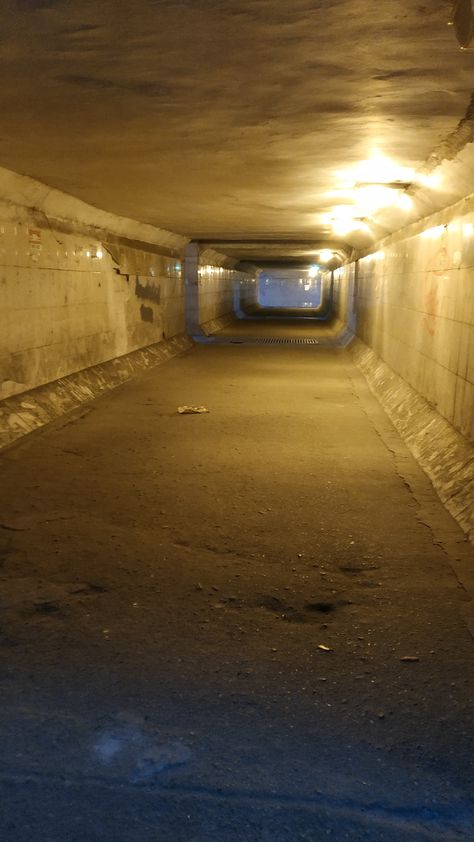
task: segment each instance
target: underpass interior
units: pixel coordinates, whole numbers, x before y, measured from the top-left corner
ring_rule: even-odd
[[[449,842],[474,840],[474,601],[474,221],[473,10],[471,2],[391,3],[261,0],[134,3],[132,16],[122,4],[9,0],[0,14],[5,39],[0,55],[6,84],[0,88],[0,609],[0,838],[6,842],[323,842]]]

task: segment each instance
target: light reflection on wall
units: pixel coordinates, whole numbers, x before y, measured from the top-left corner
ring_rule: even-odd
[[[305,269],[274,269],[262,272],[259,281],[259,302],[262,306],[271,307],[311,308],[317,307],[321,304],[322,286],[321,273],[318,266]]]

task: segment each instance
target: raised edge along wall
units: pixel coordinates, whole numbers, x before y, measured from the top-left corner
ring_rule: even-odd
[[[474,532],[474,211],[467,211],[463,202],[379,243],[378,250],[339,270],[348,323],[352,325],[356,337],[349,348],[393,422],[432,481],[445,505],[472,539]]]

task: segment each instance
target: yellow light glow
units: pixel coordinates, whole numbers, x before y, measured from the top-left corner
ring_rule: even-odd
[[[334,206],[330,214],[330,220],[331,222],[335,220],[341,221],[346,220],[353,220],[358,214],[358,210],[353,205],[344,205]]]
[[[407,211],[411,210],[413,207],[413,201],[411,197],[406,192],[402,192],[398,197],[395,203],[397,207],[398,207],[402,210]]]
[[[463,226],[463,234],[465,237],[469,237],[473,235],[474,233],[474,225],[471,223],[465,223]]]
[[[441,186],[442,178],[440,174],[436,172],[434,172],[427,174],[418,174],[415,179],[422,185],[429,188],[433,189],[437,188]]]
[[[398,195],[397,191],[390,187],[381,185],[368,185],[358,187],[355,192],[359,205],[365,214],[369,215],[393,203]]]
[[[334,220],[332,224],[334,234],[342,237],[354,232],[368,233],[370,229],[367,224],[360,220],[354,219],[348,219],[346,220]]]
[[[422,232],[421,236],[426,239],[436,239],[442,236],[446,230],[446,225],[439,225],[426,230]]]
[[[374,148],[371,153],[368,159],[361,161],[350,171],[339,173],[339,184],[342,189],[349,187],[355,187],[357,182],[374,182],[387,183],[400,181],[403,182],[411,182],[414,178],[414,173],[413,169],[407,167],[401,166],[391,159],[381,153],[378,148]]]
[[[370,232],[369,227],[361,217],[363,214],[360,208],[354,205],[346,204],[333,207],[330,212],[325,214],[321,217],[321,221],[331,226],[333,233],[339,236],[344,236],[352,232]]]
[[[332,258],[334,253],[331,250],[327,249],[323,249],[319,254],[319,258],[322,263],[327,263]]]

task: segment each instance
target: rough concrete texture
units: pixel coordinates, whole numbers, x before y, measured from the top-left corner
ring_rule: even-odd
[[[422,397],[391,369],[371,350],[358,339],[353,339],[348,347],[355,361],[367,379],[369,385],[419,464],[427,474],[445,506],[474,544],[474,447],[434,410]]]
[[[182,236],[133,219],[121,217],[86,203],[68,193],[55,189],[50,185],[42,183],[30,177],[0,167],[0,196],[3,201],[8,202],[7,208],[1,207],[1,218],[9,218],[15,221],[20,216],[26,220],[33,210],[40,225],[47,220],[56,224],[63,221],[67,227],[87,228],[93,232],[107,232],[119,237],[164,248],[177,256],[189,240]]]
[[[2,6],[3,69],[10,82],[0,90],[2,121],[0,163],[115,213],[186,234],[286,234],[296,232],[325,237],[328,233],[315,214],[341,202],[330,195],[338,186],[338,174],[368,156],[375,143],[402,166],[419,166],[464,117],[471,98],[474,58],[470,52],[461,52],[447,24],[452,4],[439,0],[422,5],[406,0],[379,0],[376,6],[363,0],[240,0],[217,4],[212,0],[135,0],[133,9],[110,0],[100,3],[83,0],[68,5],[52,0],[6,0]]]
[[[207,265],[201,265],[198,271],[199,324],[211,323],[215,320],[232,318],[234,303],[234,287],[245,277],[243,273],[217,266]]]
[[[424,231],[415,235],[381,243],[379,251],[358,261],[356,288],[356,332],[361,339],[450,423],[470,441],[474,441],[474,287],[472,281],[474,261],[474,212],[462,213],[462,205],[443,215],[443,221],[426,219]]]
[[[89,232],[70,224],[68,232],[43,217],[25,209],[3,205],[0,209],[0,264],[0,399],[24,391],[184,332],[184,293],[181,259],[160,254],[150,246],[134,247],[106,232],[95,231]]]
[[[155,366],[188,349],[192,341],[183,335],[89,368],[32,390],[25,394],[13,396],[0,402],[0,448],[6,447],[19,438],[38,429],[51,422],[59,419],[105,392],[115,388],[138,374],[145,369]]]
[[[472,705],[474,694],[474,647],[465,616],[472,590],[472,553],[345,351],[274,347],[199,347],[88,405],[88,414],[37,433],[2,454],[1,577],[1,835],[3,842],[97,842],[284,842],[333,840],[355,842],[471,842],[474,819]],[[175,410],[183,403],[207,405],[209,414],[181,416]]]

